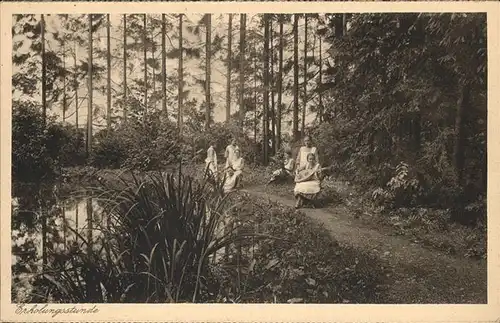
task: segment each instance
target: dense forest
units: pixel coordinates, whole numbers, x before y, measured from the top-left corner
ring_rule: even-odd
[[[374,206],[388,209],[417,208],[448,210],[451,222],[474,226],[486,223],[487,152],[487,50],[486,15],[477,13],[430,14],[410,13],[379,14],[369,13],[326,14],[146,14],[16,15],[13,20],[12,133],[12,168],[14,196],[23,183],[49,182],[60,177],[69,168],[125,169],[144,172],[196,165],[204,160],[208,146],[214,144],[220,156],[231,138],[236,138],[246,161],[260,171],[276,164],[287,148],[295,153],[305,135],[311,136],[320,153],[321,163],[332,167],[331,177],[358,185]]]
[[[16,15],[13,30],[13,61],[17,69],[13,76],[14,114],[13,175],[21,181],[27,167],[42,177],[56,166],[89,163],[104,167],[129,167],[145,169],[164,167],[179,156],[190,159],[211,140],[219,141],[219,149],[232,133],[239,132],[247,159],[264,165],[285,145],[292,145],[306,133],[313,134],[326,162],[335,164],[342,175],[382,187],[399,171],[403,182],[375,192],[381,197],[392,198],[399,203],[420,203],[448,205],[469,204],[485,197],[486,178],[486,20],[482,14],[358,14],[258,15],[251,17],[234,15],[187,17],[180,15],[157,15],[81,15]],[[24,149],[39,149],[42,144],[48,156]],[[34,117],[37,127],[25,129]],[[216,122],[215,114],[226,117]]]

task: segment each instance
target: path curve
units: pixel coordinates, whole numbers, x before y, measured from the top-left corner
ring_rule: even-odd
[[[487,264],[485,260],[475,260],[456,257],[439,251],[426,249],[402,237],[388,235],[355,222],[349,214],[352,213],[344,206],[338,206],[327,210],[317,209],[300,209],[306,216],[323,225],[331,235],[335,239],[341,244],[350,246],[356,249],[368,252],[380,259],[385,263],[390,272],[386,283],[390,290],[389,295],[390,303],[417,303],[422,304],[445,303],[467,303],[482,304],[487,303]],[[267,199],[292,208],[294,204],[293,198],[288,198],[266,193],[266,188],[262,187],[248,187],[242,191],[257,197]]]

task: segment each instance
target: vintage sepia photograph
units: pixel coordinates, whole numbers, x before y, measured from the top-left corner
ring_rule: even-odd
[[[486,12],[242,12],[158,12],[13,13],[11,34],[11,183],[10,210],[10,295],[12,304],[200,303],[261,304],[488,304],[487,225],[488,36]]]

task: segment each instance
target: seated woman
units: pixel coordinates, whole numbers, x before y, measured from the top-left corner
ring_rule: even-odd
[[[287,149],[285,152],[285,156],[282,168],[278,169],[279,170],[274,171],[271,178],[267,184],[270,184],[276,181],[280,180],[284,180],[288,178],[293,178],[294,174],[293,172],[294,170],[295,162],[292,156],[291,150]]]
[[[296,203],[295,208],[299,208],[302,207],[305,201],[314,201],[317,197],[320,192],[321,188],[320,182],[322,178],[322,169],[317,161],[314,153],[309,153],[307,156],[307,163],[303,166],[298,169],[295,179],[296,184],[294,190],[294,195],[296,199]]]
[[[241,183],[242,176],[242,172],[244,167],[244,161],[240,154],[240,150],[235,148],[234,152],[234,158],[231,163],[226,170],[226,177],[223,189],[225,193],[229,192],[239,187]]]

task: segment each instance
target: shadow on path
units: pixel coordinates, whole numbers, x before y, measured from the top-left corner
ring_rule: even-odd
[[[444,303],[471,303],[478,304],[487,302],[487,265],[486,260],[475,260],[455,257],[439,251],[426,249],[402,237],[390,236],[366,227],[352,220],[349,209],[343,206],[326,209],[301,209],[300,212],[323,225],[340,244],[348,245],[357,249],[369,252],[384,262],[391,273],[387,276],[387,283],[390,288],[390,303],[417,303],[421,304]],[[294,199],[268,194],[264,186],[254,186],[240,190],[254,196],[272,201],[290,207],[294,207]]]

